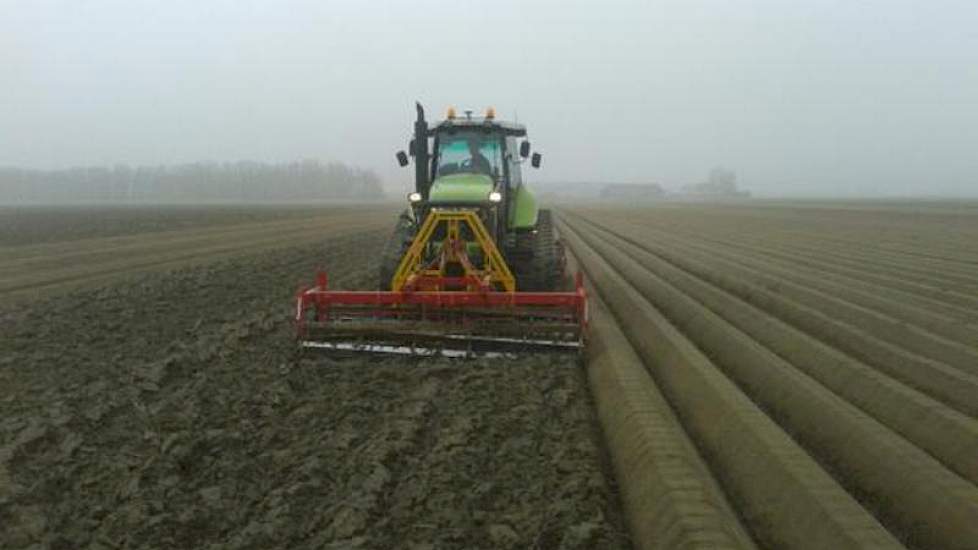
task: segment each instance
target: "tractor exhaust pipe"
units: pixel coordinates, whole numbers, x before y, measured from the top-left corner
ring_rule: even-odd
[[[416,190],[421,194],[424,201],[429,201],[429,196],[430,185],[429,176],[429,168],[430,156],[428,148],[428,127],[424,115],[424,109],[420,102],[416,102],[417,118],[414,127],[414,140],[413,138],[415,168]]]

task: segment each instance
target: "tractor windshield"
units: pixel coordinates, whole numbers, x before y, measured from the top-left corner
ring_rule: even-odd
[[[480,132],[458,132],[439,136],[436,176],[442,176],[457,173],[473,173],[489,175],[495,180],[502,176],[502,150],[500,137]]]

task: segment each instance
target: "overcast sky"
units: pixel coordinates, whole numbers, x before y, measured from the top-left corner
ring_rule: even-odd
[[[307,158],[344,161],[377,170],[392,188],[410,181],[410,172],[397,169],[393,154],[408,141],[415,98],[441,118],[447,105],[480,109],[493,104],[501,117],[519,116],[545,163],[532,177],[546,181],[657,181],[668,187],[701,180],[715,164],[735,170],[743,186],[764,195],[978,195],[978,1],[867,1],[553,1],[218,1],[0,0],[0,164],[42,168],[121,163],[148,164],[249,159],[279,161]]]

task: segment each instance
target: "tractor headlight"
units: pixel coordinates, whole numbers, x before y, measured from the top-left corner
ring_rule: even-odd
[[[501,202],[502,198],[502,194],[500,192],[496,191],[491,191],[488,197],[488,200],[493,203],[497,203]]]
[[[413,192],[408,195],[408,198],[409,202],[414,203],[418,202],[422,200],[422,196],[419,192]]]

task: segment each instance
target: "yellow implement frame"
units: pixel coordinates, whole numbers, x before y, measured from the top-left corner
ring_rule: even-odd
[[[452,264],[461,266],[465,276],[473,276],[489,287],[501,286],[504,291],[512,292],[516,290],[515,279],[486,228],[474,210],[449,210],[431,209],[421,227],[401,261],[392,280],[392,291],[402,291],[415,279],[421,277],[447,277],[446,269]],[[462,225],[467,225],[483,253],[483,264],[481,268],[472,264],[466,253],[467,242],[462,239]],[[434,260],[425,264],[424,258],[430,240],[440,226],[445,226],[445,237]]]

